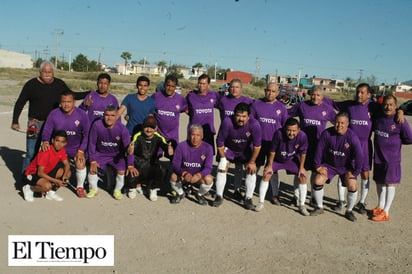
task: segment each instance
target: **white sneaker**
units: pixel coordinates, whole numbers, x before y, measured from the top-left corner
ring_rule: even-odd
[[[50,200],[54,200],[59,202],[64,200],[63,199],[63,198],[58,195],[55,191],[49,190],[51,191],[46,192],[46,196],[45,194],[46,199]]]
[[[31,186],[29,184],[25,184],[27,185],[24,185],[22,189],[23,191],[24,199],[28,202],[34,202],[34,194],[32,190],[31,191]]]
[[[157,201],[158,198],[157,193],[157,189],[152,189],[151,188],[150,193],[149,199],[152,201]]]
[[[131,188],[133,189],[129,189],[128,193],[128,197],[131,199],[135,199],[137,194],[137,192],[135,188]]]
[[[264,203],[260,202],[256,205],[255,210],[255,211],[259,212],[260,211],[264,208]]]
[[[135,189],[138,194],[143,195],[144,195],[144,193],[141,187]]]

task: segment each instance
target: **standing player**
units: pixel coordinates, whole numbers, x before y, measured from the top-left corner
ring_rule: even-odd
[[[209,89],[210,83],[210,77],[205,74],[201,74],[198,79],[198,89],[188,93],[186,98],[188,105],[188,109],[189,119],[188,130],[192,124],[198,124],[202,126],[203,130],[204,137],[204,141],[210,144],[214,149],[214,136],[216,132],[214,125],[214,110],[217,106],[218,101],[219,97],[218,93]]]
[[[261,146],[261,129],[258,121],[250,117],[250,106],[245,103],[239,103],[235,108],[233,116],[225,118],[220,127],[217,139],[217,147],[219,158],[218,171],[216,181],[216,197],[213,205],[217,207],[221,205],[223,201],[223,194],[227,178],[227,174],[230,163],[240,163],[244,165],[246,169],[246,193],[244,203],[245,208],[249,210],[254,208],[252,198],[256,183],[256,175],[257,169],[256,162]]]
[[[175,193],[175,194],[171,201],[172,204],[178,204],[184,197],[183,184],[200,184],[199,190],[196,197],[200,205],[207,205],[207,201],[203,196],[213,187],[213,176],[211,175],[213,163],[213,149],[209,144],[203,141],[203,130],[202,126],[194,124],[189,129],[190,134],[188,140],[182,142],[177,146],[173,161],[173,172],[171,175],[170,180],[171,186]]]
[[[299,212],[305,216],[310,215],[305,206],[305,204],[307,189],[306,181],[307,173],[304,167],[306,156],[306,152],[308,145],[308,141],[305,133],[300,130],[298,121],[294,118],[290,118],[285,122],[285,127],[278,130],[274,135],[270,155],[263,172],[263,176],[259,190],[259,203],[256,207],[256,211],[262,210],[264,206],[264,201],[270,178],[271,178],[274,172],[277,176],[277,171],[284,169],[290,174],[295,174],[294,179],[294,192],[295,198],[298,202]]]
[[[109,105],[105,109],[103,118],[93,123],[90,130],[88,145],[88,152],[90,164],[90,170],[88,176],[88,181],[90,185],[90,190],[86,197],[93,198],[98,194],[98,169],[105,171],[110,166],[117,170],[116,183],[113,193],[113,197],[118,200],[122,199],[123,197],[121,190],[124,185],[124,175],[130,174],[137,177],[138,173],[133,164],[134,162],[134,155],[130,153],[127,157],[127,166],[125,157],[129,143],[130,145],[130,136],[125,126],[121,123],[117,122],[116,113],[116,107]]]
[[[86,197],[84,189],[84,182],[87,176],[85,152],[87,148],[87,142],[90,125],[87,115],[84,111],[76,107],[73,93],[69,90],[66,90],[61,96],[60,108],[53,110],[49,115],[44,126],[42,137],[41,151],[46,151],[50,149],[50,142],[53,132],[59,130],[64,130],[67,135],[67,144],[65,148],[70,160],[73,160],[76,171],[76,179],[77,183],[76,190],[78,197],[82,198]]]
[[[315,178],[314,195],[317,204],[317,208],[311,212],[311,216],[315,216],[324,213],[323,204],[324,184],[332,180],[335,175],[338,175],[347,187],[348,191],[347,197],[348,203],[345,217],[351,221],[356,221],[356,218],[352,211],[357,199],[357,184],[356,179],[360,172],[362,163],[362,152],[360,143],[357,135],[349,128],[349,116],[346,112],[341,112],[336,115],[334,127],[327,128],[321,135],[315,156],[315,166],[317,173]]]
[[[375,150],[374,159],[374,171],[373,178],[377,184],[378,206],[371,211],[373,215],[372,220],[377,222],[382,221],[389,221],[389,211],[395,195],[395,186],[400,184],[401,176],[401,148],[402,144],[412,144],[412,132],[407,121],[401,124],[397,123],[395,116],[397,107],[397,99],[392,95],[386,95],[383,100],[383,114],[374,121],[374,146]]]
[[[147,93],[150,88],[150,79],[145,76],[138,77],[136,82],[137,92],[136,94],[128,94],[123,100],[119,109],[118,110],[116,118],[119,118],[126,109],[128,118],[126,126],[128,130],[130,135],[132,136],[136,133],[142,129],[143,120],[149,115],[153,115],[155,112],[156,103],[153,98],[148,96]]]
[[[174,75],[168,75],[165,80],[165,89],[152,95],[152,98],[156,101],[155,116],[157,120],[159,133],[165,137],[168,142],[171,141],[174,149],[179,142],[179,125],[180,113],[187,111],[187,102],[183,96],[175,92],[176,88],[178,84],[178,78]]]
[[[46,198],[50,200],[63,201],[63,198],[56,194],[58,188],[66,185],[65,181],[69,179],[71,175],[70,168],[65,149],[64,148],[67,143],[67,136],[65,131],[55,131],[51,141],[51,146],[49,150],[45,151],[40,151],[29,165],[25,172],[25,180],[27,184],[23,188],[24,199],[29,202],[34,202],[33,192],[46,192]],[[63,164],[62,168],[61,162]]]
[[[111,82],[111,78],[109,74],[105,73],[98,74],[97,83],[97,90],[90,93],[79,106],[79,108],[84,110],[88,115],[89,120],[91,123],[95,120],[103,117],[104,110],[108,105],[112,105],[118,108],[119,106],[116,97],[109,93],[110,84]]]
[[[254,102],[251,107],[251,116],[258,120],[261,128],[262,136],[262,147],[256,162],[258,168],[264,165],[269,155],[272,144],[273,137],[276,131],[284,125],[288,117],[288,113],[285,105],[276,99],[279,94],[278,86],[276,83],[270,82],[265,89],[265,94],[264,98]],[[274,174],[270,181],[272,194],[270,198],[272,203],[280,205],[280,201],[278,195],[277,195],[279,187],[279,180],[277,174]]]

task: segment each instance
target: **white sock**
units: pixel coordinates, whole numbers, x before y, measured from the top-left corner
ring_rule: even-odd
[[[340,177],[338,177],[337,187],[338,191],[338,197],[339,201],[345,201],[345,197],[346,187],[342,185],[342,182]]]
[[[387,186],[386,196],[386,200],[385,207],[383,208],[385,212],[386,212],[388,216],[390,208],[395,196],[395,186]]]
[[[89,184],[91,187],[91,189],[93,189],[97,190],[98,188],[98,176],[97,174],[93,174],[93,175],[89,173],[88,176],[88,180]]]
[[[313,189],[314,195],[316,202],[318,208],[323,208],[323,200],[324,192],[324,188],[320,189],[322,190],[317,190]]]
[[[177,195],[182,195],[184,192],[182,188],[182,182],[180,181],[175,182],[171,181],[170,180],[171,188],[174,190],[179,194]]]
[[[226,182],[227,177],[227,173],[219,172],[218,171],[216,178],[216,194],[220,196],[221,197],[223,197],[223,194]]]
[[[77,187],[84,187],[84,183],[87,175],[87,169],[85,168],[83,169],[76,169],[76,173]]]
[[[294,182],[293,180],[294,188],[294,196],[297,201],[300,201],[300,192],[299,187],[300,183],[298,177],[299,176],[294,176]],[[299,202],[298,203],[299,205]]]
[[[234,175],[234,190],[236,191],[240,190],[242,182],[243,174],[243,168],[242,164],[238,163],[235,164]]]
[[[267,190],[268,190],[269,185],[269,181],[263,181],[263,179],[260,183],[259,190],[259,201],[260,203],[264,203],[265,198]]]
[[[368,194],[369,186],[369,179],[362,179],[361,182],[361,194],[360,203],[365,204],[366,199]]]
[[[385,207],[386,199],[386,195],[387,189],[386,185],[382,184],[377,184],[378,198],[379,200],[378,207],[382,209]]]
[[[121,190],[123,188],[124,184],[124,175],[117,174],[116,177],[116,181],[115,190]]]
[[[347,196],[347,211],[352,211],[354,206],[355,206],[357,198],[358,191],[357,193],[357,191],[351,192],[353,191],[348,191]]]
[[[269,182],[272,189],[272,196],[279,196],[279,187],[280,183],[278,174],[276,173],[275,172]]]
[[[307,192],[307,184],[299,184],[298,188],[299,194],[299,205],[304,205],[305,203]]]
[[[203,196],[205,194],[212,188],[213,184],[213,183],[209,185],[205,184],[201,184],[198,192],[198,195]]]
[[[248,199],[253,197],[253,195],[256,185],[256,174],[250,175],[252,174],[247,174],[246,177],[245,182],[246,180],[246,193],[245,197]]]

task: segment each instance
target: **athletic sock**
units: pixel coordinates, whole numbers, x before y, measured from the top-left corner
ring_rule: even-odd
[[[361,194],[360,203],[365,204],[366,199],[368,194],[369,186],[369,179],[362,179],[361,182]]]
[[[263,179],[260,183],[259,190],[259,201],[260,203],[264,203],[265,198],[267,190],[268,190],[269,185],[269,181],[263,181]]]
[[[219,172],[218,171],[216,178],[216,194],[220,196],[221,197],[223,197],[223,194],[226,182],[227,177],[227,173]]]
[[[298,202],[299,205],[300,196],[300,192],[299,187],[300,183],[299,179],[297,175],[296,176],[295,174],[293,183],[294,185],[294,197]]]
[[[84,183],[87,175],[87,169],[85,168],[83,169],[76,169],[76,175],[77,187],[84,187]]]
[[[356,191],[348,191],[347,196],[347,209],[348,211],[352,211],[354,206],[355,206],[357,198],[357,196],[358,192]]]
[[[323,208],[323,199],[324,193],[324,189],[322,186],[322,189],[318,190],[314,189],[312,190],[314,193],[314,195],[316,202],[318,208]]]
[[[212,188],[213,184],[208,185],[206,184],[201,184],[199,188],[198,194],[201,196],[203,196],[205,194]]]
[[[386,202],[386,198],[387,186],[383,184],[377,184],[378,196],[379,202],[378,207],[382,209],[385,207]]]
[[[170,180],[171,188],[179,195],[183,195],[184,192],[182,188],[182,182],[180,181],[175,182],[171,181]]]
[[[345,201],[345,197],[346,187],[342,185],[342,181],[340,177],[338,177],[337,187],[338,191],[338,197],[339,201]]]
[[[279,177],[277,173],[274,173],[272,177],[269,182],[272,189],[272,197],[279,196],[279,187],[280,183],[279,181]]]
[[[385,212],[386,212],[388,216],[390,208],[395,196],[395,186],[387,186],[386,196],[386,200],[385,207],[383,208]]]
[[[299,192],[299,205],[304,205],[305,203],[307,192],[307,184],[299,184],[298,188]]]
[[[98,175],[96,174],[90,174],[89,172],[88,177],[88,181],[90,185],[91,189],[96,189],[97,191],[98,187]]]
[[[245,181],[246,187],[246,193],[245,197],[248,198],[252,198],[253,196],[254,191],[256,186],[256,174],[250,175],[252,174],[247,174],[246,177]]]
[[[121,190],[123,188],[124,184],[124,175],[117,174],[116,177],[116,181],[115,190]]]

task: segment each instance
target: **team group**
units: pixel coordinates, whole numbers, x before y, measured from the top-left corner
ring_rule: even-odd
[[[388,94],[380,104],[371,100],[372,91],[368,83],[357,86],[354,100],[336,102],[323,96],[323,87],[315,86],[310,93],[310,99],[299,103],[288,110],[278,99],[279,92],[277,83],[269,83],[264,90],[264,97],[257,100],[242,96],[242,82],[238,79],[231,80],[228,95],[222,95],[209,89],[211,78],[206,74],[199,76],[196,90],[188,92],[186,96],[176,93],[178,79],[170,74],[152,96],[148,96],[150,78],[139,76],[136,83],[137,93],[127,95],[119,106],[117,99],[109,92],[111,77],[105,73],[98,75],[96,92],[72,92],[62,80],[54,77],[54,65],[48,61],[40,65],[40,76],[29,80],[24,86],[14,107],[12,129],[20,130],[18,120],[25,104],[29,102],[26,148],[26,157],[23,162],[24,183],[23,194],[26,201],[34,202],[34,192],[44,193],[47,199],[59,201],[63,200],[56,192],[59,187],[66,186],[72,176],[71,171],[74,165],[77,196],[93,198],[99,193],[98,183],[109,168],[116,172],[113,197],[118,200],[123,198],[123,190],[132,199],[146,191],[150,200],[157,201],[157,190],[164,187],[163,182],[169,180],[172,191],[171,204],[178,204],[185,196],[193,192],[199,205],[208,205],[207,196],[215,183],[215,199],[209,202],[216,207],[222,205],[229,166],[234,165],[234,188],[231,195],[249,210],[262,211],[266,196],[272,204],[280,205],[278,170],[283,170],[294,175],[294,202],[301,214],[315,216],[324,213],[323,205],[324,185],[338,175],[338,201],[334,210],[341,211],[346,205],[345,218],[356,222],[355,209],[361,214],[369,214],[373,221],[388,221],[390,208],[395,195],[395,186],[401,182],[401,144],[412,144],[412,131],[398,106],[396,97]],[[374,162],[373,178],[377,185],[378,205],[372,210],[366,211],[366,200],[369,188],[369,173]],[[187,139],[179,143],[179,119],[182,112],[188,113]],[[259,184],[259,201],[255,206],[252,201],[259,168],[263,168],[262,178]],[[309,213],[306,207],[307,180],[311,186],[311,205],[315,208]],[[220,111],[220,128],[216,133],[214,117],[215,107]],[[171,160],[170,168],[164,168],[159,159],[163,156]],[[361,177],[361,196],[358,204],[357,176]],[[214,155],[218,162],[216,176],[212,175]],[[76,101],[80,99],[84,100],[77,108]],[[86,178],[89,185],[87,194],[85,190]],[[244,178],[245,194],[241,191]],[[326,129],[328,121],[334,125]],[[126,123],[121,123],[124,112]]]

